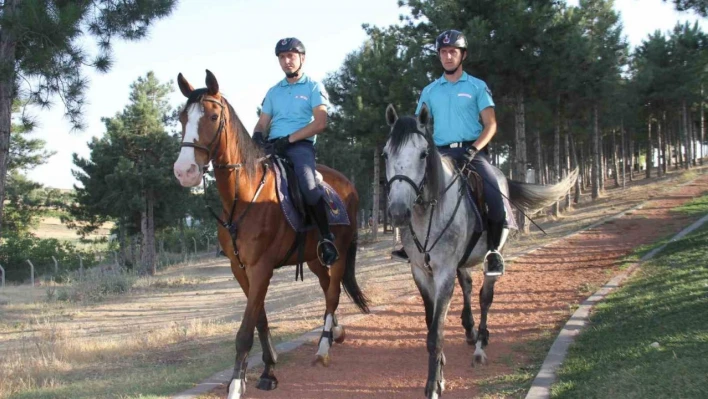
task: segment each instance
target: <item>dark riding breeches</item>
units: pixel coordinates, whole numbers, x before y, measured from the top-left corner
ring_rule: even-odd
[[[488,208],[488,219],[492,222],[501,222],[505,220],[505,210],[503,200],[495,172],[489,160],[488,155],[484,152],[478,152],[472,161],[472,165],[476,172],[483,178],[485,200]],[[441,154],[453,158],[460,168],[466,161],[464,156],[466,149],[462,148],[452,148],[438,147]]]
[[[294,171],[297,177],[299,187],[302,194],[307,205],[314,206],[320,199],[323,195],[321,187],[317,185],[316,179],[315,158],[315,152],[313,143],[311,141],[303,140],[292,144],[287,148],[286,153],[287,158],[293,163]]]

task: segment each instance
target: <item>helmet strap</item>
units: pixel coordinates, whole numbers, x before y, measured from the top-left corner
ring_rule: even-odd
[[[300,65],[297,70],[291,73],[286,73],[286,77],[289,78],[294,78],[299,76],[302,68],[302,55],[300,54],[299,53]]]
[[[444,68],[443,69],[445,74],[448,75],[452,75],[454,74],[461,68],[465,58],[466,52],[466,50],[462,50],[462,56],[460,61],[458,65],[452,70],[448,70]]]

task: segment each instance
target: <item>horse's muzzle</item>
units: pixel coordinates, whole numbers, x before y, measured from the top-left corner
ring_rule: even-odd
[[[411,216],[411,211],[409,207],[405,204],[401,203],[391,203],[389,206],[388,211],[391,218],[391,222],[394,227],[402,227],[406,225],[410,222]]]
[[[196,164],[192,164],[186,167],[175,162],[174,168],[174,172],[175,176],[183,187],[195,187],[201,183],[202,170]]]

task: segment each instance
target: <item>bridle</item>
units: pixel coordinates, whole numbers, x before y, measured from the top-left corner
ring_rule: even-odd
[[[226,118],[225,117],[227,108],[223,101],[210,96],[203,96],[199,102],[202,107],[204,102],[211,102],[220,106],[220,122],[213,139],[207,146],[194,142],[191,143],[187,142],[181,142],[181,148],[187,147],[203,151],[207,153],[207,162],[203,165],[197,165],[204,174],[209,171],[208,170],[209,163],[211,162],[214,168],[223,169],[240,169],[243,165],[242,163],[236,164],[215,164],[213,158],[218,151],[221,142],[220,138],[225,129]]]
[[[423,176],[420,183],[416,184],[411,178],[405,175],[395,175],[388,180],[386,184],[387,186],[387,191],[390,192],[390,188],[393,182],[397,181],[401,181],[406,183],[410,185],[414,191],[416,195],[414,202],[417,205],[423,205],[424,207],[438,201],[434,199],[426,202],[423,198],[423,192],[425,185],[427,181],[427,167],[424,171]],[[421,135],[427,141],[426,135],[421,132],[416,131],[415,133]],[[388,155],[384,153],[384,158],[388,161]],[[426,151],[426,158],[429,153],[429,147]]]
[[[453,179],[438,196],[433,195],[433,199],[427,201],[423,199],[423,193],[424,187],[427,181],[427,166],[420,183],[417,184],[409,177],[405,175],[395,175],[387,181],[387,188],[389,192],[392,183],[399,180],[410,185],[416,194],[415,204],[425,208],[430,207],[428,225],[424,243],[421,243],[415,232],[411,221],[409,221],[408,226],[415,245],[419,252],[424,255],[424,263],[428,270],[432,271],[430,264],[430,253],[453,222],[461,204],[464,196],[464,184],[461,184],[455,207],[452,214],[436,239],[429,245],[434,212],[438,202],[437,197],[442,198],[457,180],[461,178],[461,174],[456,171]],[[465,259],[469,256],[468,252],[476,243],[480,236],[475,234],[470,242],[466,251]],[[424,133],[417,131],[413,132],[420,135],[429,143],[426,152],[426,159],[429,154],[431,145]],[[386,153],[384,158],[388,161]]]

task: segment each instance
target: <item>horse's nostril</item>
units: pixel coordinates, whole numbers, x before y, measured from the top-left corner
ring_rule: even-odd
[[[187,175],[191,175],[195,174],[197,170],[197,166],[193,164],[192,164],[188,170],[187,173]]]

